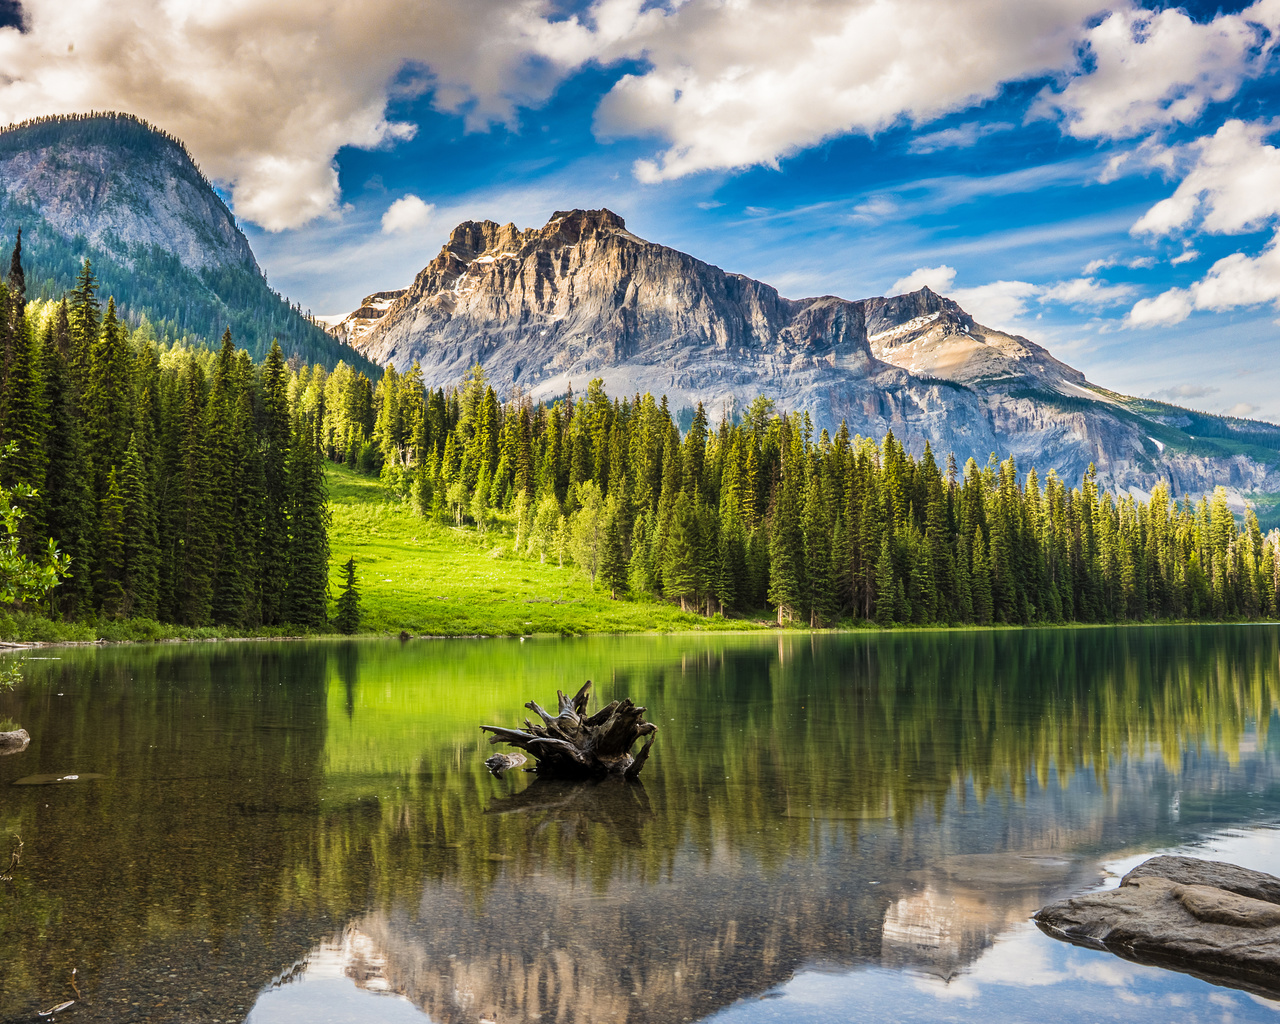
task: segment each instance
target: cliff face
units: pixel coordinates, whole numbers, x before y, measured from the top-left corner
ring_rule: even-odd
[[[863,374],[879,366],[869,350],[860,306],[837,299],[789,301],[766,284],[724,272],[683,253],[639,239],[609,210],[557,213],[544,228],[524,231],[490,222],[467,222],[455,228],[447,244],[369,333],[360,347],[371,359],[406,367],[416,358],[433,381],[453,381],[480,360],[495,380],[550,394],[620,365],[662,367],[670,388],[703,391],[737,383],[745,367],[751,376],[793,373],[819,361]]]
[[[977,324],[958,304],[925,288],[906,295],[852,301],[831,296],[790,300],[766,284],[728,272],[628,232],[622,218],[608,210],[557,212],[543,228],[523,230],[489,221],[460,224],[436,257],[353,344],[369,359],[404,370],[417,361],[429,387],[451,386],[478,362],[502,393],[518,385],[537,399],[552,398],[600,377],[611,394],[665,393],[676,409],[702,401],[713,419],[764,394],[786,409],[809,412],[817,426],[835,430],[843,419],[853,433],[879,438],[890,429],[916,453],[929,441],[936,451],[985,462],[992,452],[1075,482],[1093,462],[1105,486],[1148,490],[1162,478],[1193,494],[1222,483],[1243,490],[1280,489],[1280,429],[1254,423],[1249,439],[1262,445],[1251,453],[1204,444],[1175,423],[1181,411],[1106,393],[1032,341]]]
[[[49,122],[0,133],[0,190],[8,204],[36,210],[49,226],[65,237],[83,236],[90,246],[103,249],[159,246],[192,271],[231,265],[260,271],[249,245],[230,213],[180,143],[133,120],[113,119],[111,136],[91,119],[67,122],[57,131]]]

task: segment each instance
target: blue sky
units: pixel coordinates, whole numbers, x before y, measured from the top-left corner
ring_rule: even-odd
[[[407,285],[464,218],[539,226],[558,208],[609,206],[638,234],[770,283],[792,298],[829,292],[854,299],[927,283],[958,300],[983,323],[1030,336],[1107,388],[1280,421],[1280,153],[1274,147],[1280,128],[1280,1],[1178,8],[1087,0],[607,0],[573,6],[504,0],[319,0],[203,7],[159,0],[25,0],[25,32],[0,29],[0,64],[13,72],[0,86],[0,120],[87,107],[129,109],[179,134],[226,193],[273,285],[319,314],[347,311],[368,291]],[[129,35],[145,25],[145,46]]]

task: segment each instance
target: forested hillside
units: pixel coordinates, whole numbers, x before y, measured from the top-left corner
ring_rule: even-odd
[[[376,376],[377,368],[330,336],[268,285],[231,213],[179,141],[129,114],[93,114],[42,118],[0,130],[0,233],[9,238],[22,228],[29,299],[56,299],[74,286],[85,259],[90,258],[102,295],[115,297],[118,316],[136,324],[145,315],[160,341],[215,345],[225,329],[259,361],[277,339],[287,355],[333,367],[341,357]]]
[[[20,248],[15,246],[7,279],[0,286],[0,436],[16,450],[0,467],[4,484],[33,484],[39,495],[25,503],[24,544],[34,551],[51,535],[71,561],[71,574],[53,591],[51,612],[72,619],[141,617],[194,626],[216,624],[237,629],[286,623],[307,627],[327,627],[328,514],[316,415],[298,409],[291,386],[297,381],[276,344],[259,366],[224,333],[219,351],[159,344],[147,323],[132,331],[120,320],[113,298],[102,309],[93,272],[86,260],[75,288],[58,302],[27,303]]]
[[[1077,487],[1014,464],[939,463],[928,449],[916,460],[890,434],[879,444],[841,431],[815,435],[806,416],[776,415],[768,400],[755,401],[741,422],[710,425],[700,406],[683,438],[663,400],[648,395],[612,400],[596,381],[585,396],[537,406],[517,395],[502,403],[478,366],[458,390],[425,390],[415,368],[403,376],[389,369],[377,385],[341,366],[329,377],[314,371],[306,383],[309,405],[324,408],[321,432],[327,455],[380,473],[389,488],[413,500],[422,514],[485,531],[496,525],[512,533],[515,551],[530,557],[571,558],[618,597],[630,592],[657,594],[708,614],[775,608],[778,620],[823,625],[851,619],[890,623],[1005,623],[1134,621],[1161,618],[1231,619],[1274,615],[1280,578],[1279,533],[1264,538],[1252,510],[1238,524],[1221,489],[1199,503],[1177,502],[1161,484],[1147,502],[1106,493],[1089,474]]]

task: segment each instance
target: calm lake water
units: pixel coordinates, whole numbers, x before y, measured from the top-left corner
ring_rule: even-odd
[[[0,715],[32,733],[27,751],[0,759],[0,872],[21,837],[21,862],[0,889],[0,1021],[18,1021],[73,998],[66,1020],[209,1022],[715,1022],[1280,1020],[1280,1004],[1044,937],[1028,916],[1056,896],[1108,884],[1152,852],[1176,849],[1280,873],[1280,626],[827,636],[657,637],[574,640],[251,643],[20,651],[26,682],[0,699]],[[594,679],[598,702],[631,695],[661,728],[641,785],[564,786],[520,772],[491,778],[479,724],[518,725],[530,697],[543,704]],[[39,773],[82,776],[56,785],[13,785]]]

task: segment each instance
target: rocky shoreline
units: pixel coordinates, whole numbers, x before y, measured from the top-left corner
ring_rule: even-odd
[[[1049,936],[1079,945],[1108,951],[1131,961],[1181,971],[1210,982],[1280,999],[1280,878],[1227,863],[1180,856],[1160,856],[1148,860],[1125,875],[1117,889],[1081,895],[1046,906],[1033,917],[1037,924]]]

